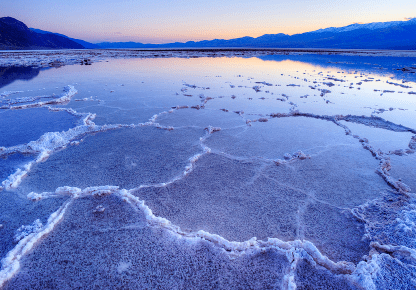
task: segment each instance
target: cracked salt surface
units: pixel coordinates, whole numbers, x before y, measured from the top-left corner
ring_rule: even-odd
[[[73,65],[49,69],[6,68],[5,72],[18,70],[21,77],[0,84],[1,127],[4,144],[0,144],[1,167],[0,208],[0,289],[83,288],[136,288],[183,289],[219,288],[276,289],[413,289],[416,270],[416,205],[414,201],[415,125],[407,118],[415,119],[416,103],[410,92],[416,87],[415,77],[397,68],[407,67],[412,58],[400,58],[335,55],[314,55],[297,52],[292,55],[268,55],[267,51],[218,52],[178,51],[160,53],[121,51],[85,51],[94,63],[90,66]],[[59,55],[62,64],[73,64],[81,52],[22,52],[20,62],[40,66]],[[1,55],[1,63],[15,64],[5,53]]]
[[[99,133],[94,136],[89,136],[78,145],[72,146],[51,156],[48,161],[40,164],[33,168],[20,186],[22,192],[31,191],[39,192],[46,191],[52,191],[63,185],[82,188],[90,186],[103,186],[109,184],[119,186],[123,188],[134,188],[144,184],[156,184],[170,180],[182,174],[190,158],[202,150],[199,144],[199,138],[205,135],[204,129],[179,129],[172,132],[151,127],[140,127],[142,128],[122,129]]]

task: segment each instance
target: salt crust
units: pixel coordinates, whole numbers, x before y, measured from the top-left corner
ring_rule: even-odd
[[[353,283],[366,289],[376,289],[374,282],[376,275],[380,269],[379,265],[381,257],[387,253],[397,252],[416,262],[416,250],[402,246],[382,245],[376,242],[371,243],[372,250],[368,260],[360,262],[356,267],[353,263],[342,261],[335,263],[319,252],[312,242],[299,240],[284,242],[275,238],[270,238],[266,241],[259,241],[254,237],[246,242],[237,242],[229,241],[220,236],[203,231],[186,233],[166,219],[154,215],[144,202],[132,194],[132,190],[120,189],[115,186],[101,186],[82,189],[71,187],[58,187],[55,192],[29,193],[27,197],[34,201],[56,196],[67,195],[76,198],[90,195],[101,196],[112,194],[116,195],[133,206],[143,211],[149,225],[165,229],[178,238],[182,238],[192,242],[200,240],[205,240],[222,249],[232,258],[247,254],[254,251],[261,251],[271,248],[277,248],[286,252],[287,257],[291,264],[289,271],[284,277],[285,289],[296,289],[295,278],[296,265],[299,260],[306,259],[313,264],[322,266],[336,274],[345,274]],[[53,105],[69,102],[77,92],[74,87],[68,86],[60,98],[45,102],[40,102],[26,105],[10,106],[9,109],[23,109],[37,107],[47,107],[52,111],[65,111],[78,116],[83,116],[82,124],[65,132],[48,132],[39,139],[31,142],[26,145],[19,145],[8,148],[0,147],[0,156],[6,156],[13,153],[36,154],[37,158],[12,174],[2,184],[3,188],[8,189],[17,187],[34,164],[45,161],[51,153],[70,144],[75,145],[80,143],[74,140],[86,134],[126,127],[147,126],[152,126],[172,131],[173,127],[160,126],[156,121],[159,116],[185,107],[176,106],[173,110],[155,115],[147,122],[136,125],[112,125],[96,126],[93,121],[95,114],[81,114],[71,109],[49,107]],[[72,199],[50,216],[46,225],[42,225],[38,219],[33,225],[20,227],[22,235],[16,235],[15,239],[18,243],[1,262],[2,266],[0,273],[0,287],[18,271],[20,266],[20,259],[29,251],[40,238],[51,231],[64,215],[65,211],[72,201]],[[352,134],[348,127],[339,123],[340,119],[399,132],[409,131],[416,134],[415,130],[391,123],[379,117],[342,116],[323,116],[299,112],[293,108],[289,114],[269,114],[271,118],[303,116],[327,120],[331,121],[344,128],[347,135]],[[388,155],[371,147],[366,139],[354,135],[361,143],[364,149],[369,150],[376,159],[381,162],[377,171],[385,180],[388,184],[400,193],[409,196],[411,189],[402,182],[391,177],[389,171],[391,167]],[[200,138],[200,142],[203,152],[191,157],[183,175],[185,176],[191,172],[196,161],[203,155],[212,151],[202,143],[212,134],[222,129],[208,126],[206,136]],[[291,155],[287,154],[284,160],[276,160],[276,164],[309,157],[300,151]],[[415,136],[409,141],[409,149],[415,149]],[[175,181],[153,185],[145,185],[140,187],[155,186],[164,186]],[[377,251],[385,252],[380,255]],[[19,92],[6,92],[10,94]],[[413,153],[409,151],[403,154]]]
[[[90,187],[83,189],[65,186],[57,188],[55,192],[29,193],[27,197],[34,201],[64,195],[69,195],[74,199],[89,195],[96,196],[101,196],[113,194],[121,198],[144,213],[149,226],[163,228],[177,238],[186,240],[192,243],[202,240],[207,241],[220,248],[232,258],[272,248],[276,248],[285,251],[288,259],[291,264],[289,271],[284,277],[284,289],[296,289],[295,276],[297,262],[304,258],[314,265],[319,265],[336,274],[344,274],[353,283],[366,289],[376,289],[374,282],[377,273],[380,269],[379,264],[380,256],[376,250],[380,250],[384,252],[398,252],[416,261],[416,251],[412,249],[402,246],[381,245],[377,243],[371,243],[373,253],[367,262],[363,261],[356,266],[350,262],[342,261],[335,263],[322,254],[312,242],[298,240],[285,242],[275,238],[270,238],[266,241],[258,240],[254,237],[249,240],[242,242],[229,241],[218,235],[209,233],[202,230],[196,232],[186,233],[165,218],[155,216],[150,208],[141,200],[132,194],[132,190],[120,189],[116,186],[108,186]],[[2,269],[0,273],[0,287],[14,275],[20,269],[20,260],[34,245],[40,238],[51,231],[62,218],[71,201],[68,201],[49,218],[47,223],[44,227],[39,226],[20,240],[17,246],[7,254],[6,258],[2,259]],[[209,153],[210,149],[206,147],[203,152],[192,157],[184,173],[185,176],[193,169],[193,165],[204,153]],[[388,168],[381,152],[372,152],[382,160],[381,170]],[[396,186],[399,192],[406,193],[399,181],[392,180],[392,184]],[[207,135],[200,140],[202,145],[205,138],[215,131],[207,129]],[[38,159],[42,160],[46,155],[40,153]],[[372,151],[371,146],[363,145],[368,150]],[[152,186],[164,186],[172,182]],[[366,144],[365,140],[359,140],[363,143]]]
[[[46,225],[37,229],[33,232],[27,235],[19,241],[17,245],[7,254],[5,258],[1,260],[2,267],[0,273],[0,287],[2,287],[6,281],[10,279],[16,274],[20,267],[20,261],[24,255],[28,253],[41,238],[53,230],[56,225],[63,217],[66,209],[73,202],[71,200],[67,202],[49,217]]]
[[[410,132],[416,134],[416,130],[401,125],[397,125],[382,118],[373,116],[369,117],[364,116],[342,115],[329,116],[325,115],[319,115],[308,113],[303,113],[295,110],[288,113],[273,113],[268,115],[272,118],[295,117],[300,116],[307,117],[331,121],[344,129],[346,135],[352,135],[352,137],[359,140],[364,149],[368,150],[379,162],[379,166],[376,171],[386,182],[389,185],[400,193],[409,197],[410,195],[411,188],[399,180],[397,180],[391,176],[389,172],[391,168],[389,153],[385,153],[380,150],[376,150],[370,145],[368,140],[357,135],[353,135],[350,129],[338,121],[356,122],[357,123],[372,127],[381,128],[397,132]],[[294,154],[293,158],[284,158],[288,160],[276,160],[277,165],[291,161],[296,158],[301,159],[310,158],[300,151]],[[409,143],[409,149],[404,154],[413,154],[414,152],[413,148],[416,136],[413,136]]]
[[[337,274],[350,274],[354,272],[355,266],[353,263],[342,261],[335,263],[320,253],[313,243],[306,241],[297,240],[288,242],[284,242],[276,238],[270,238],[266,241],[257,240],[255,237],[247,241],[241,242],[229,241],[218,235],[201,230],[197,232],[186,233],[166,219],[161,217],[155,216],[150,208],[141,200],[132,194],[132,190],[120,189],[116,186],[106,186],[90,187],[83,189],[65,186],[57,188],[55,192],[29,193],[28,198],[34,201],[64,195],[72,196],[71,200],[87,196],[100,196],[113,194],[119,197],[123,200],[144,213],[147,222],[149,226],[165,229],[175,237],[179,239],[185,239],[190,242],[193,243],[203,240],[210,242],[214,246],[220,248],[233,259],[243,255],[274,248],[285,251],[293,269],[286,275],[287,285],[287,289],[294,289],[294,275],[297,262],[301,259],[307,259],[312,263],[320,265]],[[3,262],[3,269],[1,273],[6,273],[1,278],[2,283],[11,278],[18,270],[19,264],[15,262],[20,260],[22,254],[16,255],[16,248],[26,247],[19,244],[11,251]],[[59,214],[63,215],[70,202],[67,202],[55,213],[51,217]],[[47,225],[44,228],[52,229],[57,223],[56,219],[50,218]],[[37,240],[32,239],[28,240],[27,237],[21,241],[31,242],[31,248]],[[41,238],[43,235],[38,234],[37,237]],[[44,233],[43,229],[38,233]]]
[[[5,157],[12,154],[18,153],[25,154],[29,154],[37,156],[35,160],[30,162],[19,168],[5,180],[1,182],[0,191],[4,190],[9,190],[18,187],[24,178],[35,164],[46,161],[52,153],[65,148],[69,145],[78,145],[80,141],[77,140],[88,134],[123,128],[131,128],[147,126],[152,126],[166,130],[173,130],[173,127],[167,126],[163,126],[156,122],[157,117],[169,112],[164,112],[154,115],[148,122],[144,123],[126,125],[124,124],[104,125],[98,126],[93,121],[97,115],[89,113],[79,113],[70,108],[57,108],[50,105],[64,104],[68,103],[75,94],[77,94],[77,90],[72,86],[68,86],[64,88],[64,92],[59,98],[43,102],[39,102],[25,105],[9,106],[8,109],[23,109],[41,107],[45,107],[52,111],[65,111],[75,116],[82,117],[81,125],[62,132],[48,132],[41,136],[38,140],[32,141],[27,144],[23,144],[10,147],[0,147],[0,157]],[[190,160],[190,164],[185,170],[184,175],[188,174],[192,168],[194,163],[205,153],[211,152],[209,148],[202,144],[203,138],[201,138],[201,145],[204,153],[193,156]],[[182,108],[173,108],[177,110]]]
[[[144,213],[148,226],[165,229],[175,238],[184,239],[190,243],[194,243],[204,240],[221,249],[232,259],[273,248],[286,252],[286,256],[291,264],[289,271],[284,277],[284,289],[296,289],[295,276],[296,266],[299,261],[305,259],[314,266],[319,265],[336,274],[343,274],[354,284],[365,289],[376,289],[374,282],[377,273],[380,269],[379,264],[380,255],[379,251],[391,253],[396,252],[409,257],[416,262],[416,251],[412,249],[402,246],[382,245],[376,242],[371,243],[370,257],[367,261],[361,261],[357,266],[350,262],[342,261],[335,263],[320,252],[313,243],[305,240],[298,240],[285,242],[276,238],[269,238],[265,241],[257,240],[255,236],[249,240],[242,242],[229,241],[218,235],[201,230],[196,232],[184,232],[177,226],[172,224],[169,220],[154,215],[151,209],[140,199],[132,194],[132,190],[121,189],[116,186],[108,186],[88,187],[84,189],[66,186],[57,188],[55,192],[31,193],[27,197],[32,200],[37,200],[65,195],[72,197],[69,201],[65,202],[63,206],[51,215],[46,225],[38,228],[32,233],[27,234],[7,255],[2,261],[2,269],[0,273],[0,287],[14,275],[19,270],[21,258],[31,249],[38,240],[51,231],[62,218],[66,210],[73,200],[87,196],[94,196],[115,195]]]

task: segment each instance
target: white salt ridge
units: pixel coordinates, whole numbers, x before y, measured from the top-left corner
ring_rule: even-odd
[[[299,251],[293,251],[291,250],[286,253],[286,256],[290,263],[289,273],[286,274],[283,278],[283,282],[284,286],[287,286],[283,289],[291,290],[295,290],[296,288],[295,278],[296,268],[297,264],[301,257],[300,256]]]
[[[348,115],[344,116],[337,116],[337,119],[349,122],[352,122],[365,125],[370,127],[381,128],[389,130],[396,132],[411,132],[416,134],[416,130],[405,126],[395,124],[380,117],[374,116],[369,117],[363,116],[359,116]]]
[[[381,243],[375,242],[371,242],[371,246],[377,250],[382,251],[389,253],[400,253],[401,255],[414,262],[416,262],[416,250],[409,248],[405,246],[384,245],[379,244]]]
[[[131,193],[133,190],[120,189],[116,186],[99,186],[97,187],[88,187],[83,190],[73,187],[60,187],[54,192],[45,192],[40,194],[32,193],[27,197],[36,196],[41,196],[45,198],[53,196],[64,195],[69,195],[73,198],[77,198],[90,195],[94,195],[98,196],[112,194],[118,196],[133,206],[137,207],[144,212],[147,221],[150,226],[154,226],[166,229],[179,238],[185,238],[194,241],[202,239],[210,242],[214,245],[221,248],[232,257],[240,256],[248,253],[254,250],[265,250],[269,248],[275,248],[286,251],[293,251],[300,250],[308,255],[315,263],[320,265],[335,273],[349,274],[353,272],[355,268],[353,263],[342,261],[335,263],[322,254],[312,242],[298,240],[286,242],[276,238],[270,238],[266,241],[258,241],[254,236],[252,239],[242,242],[229,241],[218,235],[209,233],[202,230],[195,232],[188,233],[181,231],[179,227],[172,224],[169,220],[154,215],[151,209],[145,205],[144,201],[135,196]]]
[[[13,188],[15,188],[20,184],[22,180],[28,173],[32,167],[35,162],[35,160],[24,165],[23,169],[19,168],[18,168],[16,172],[10,175],[7,179],[2,182],[0,187],[0,191],[4,189],[9,190]]]
[[[411,190],[411,188],[404,183],[399,180],[397,180],[391,176],[389,172],[391,168],[390,160],[384,153],[379,150],[376,151],[372,146],[368,144],[368,140],[361,139],[362,144],[364,149],[366,149],[371,152],[374,157],[378,160],[380,160],[380,164],[376,171],[386,182],[389,185],[400,193],[408,197]]]
[[[185,239],[192,243],[201,240],[209,241],[212,245],[220,248],[232,258],[273,248],[286,252],[292,268],[289,273],[285,277],[287,289],[295,289],[294,274],[295,274],[297,261],[301,259],[307,259],[313,264],[317,264],[337,274],[350,274],[354,272],[355,268],[353,263],[342,261],[335,263],[322,254],[312,242],[299,240],[284,242],[275,238],[270,238],[266,241],[258,241],[254,236],[252,239],[242,242],[229,241],[218,235],[209,233],[202,230],[195,232],[188,233],[184,232],[177,226],[172,224],[169,220],[154,215],[151,209],[141,200],[132,194],[132,190],[120,189],[114,186],[102,186],[98,187],[90,187],[83,190],[72,187],[60,187],[54,192],[45,192],[40,194],[32,193],[27,196],[30,198],[34,196],[41,196],[45,198],[54,196],[65,195],[69,195],[75,198],[90,195],[114,194],[143,212],[149,225],[167,230],[176,238]],[[290,257],[296,257],[294,262]]]
[[[395,218],[398,223],[398,224],[395,228],[397,232],[403,232],[403,234],[407,235],[416,234],[416,205],[412,204],[410,204],[409,209],[401,211],[402,217],[400,218]]]
[[[370,261],[366,262],[362,261],[357,265],[356,270],[348,277],[353,283],[362,287],[362,289],[371,290],[376,290],[377,288],[374,281],[377,277],[377,275],[380,270],[380,264],[381,256],[378,254],[373,254]]]
[[[150,118],[148,122],[139,124],[136,126],[153,126],[159,129],[169,130],[168,131],[174,130],[174,127],[170,126],[163,126],[156,122],[156,119],[160,116],[166,114],[171,113],[175,110],[181,109],[183,107],[177,106],[168,111],[164,111],[160,113],[154,115]]]
[[[42,199],[45,197],[41,194],[39,194],[34,192],[30,192],[27,196],[27,198],[33,201],[37,201]]]
[[[28,144],[18,145],[7,148],[1,147],[0,156],[7,156],[16,153],[37,155],[36,160],[28,163],[22,169],[20,168],[1,183],[0,190],[4,189],[9,190],[18,186],[22,181],[22,180],[28,173],[34,164],[46,161],[49,156],[58,149],[64,148],[76,139],[86,134],[95,133],[126,127],[132,127],[130,126],[117,124],[115,125],[109,125],[97,126],[92,120],[95,116],[95,114],[89,114],[82,120],[83,125],[72,128],[67,131],[59,132],[48,132],[41,136],[38,140],[29,142]]]
[[[36,97],[26,97],[13,99],[8,101],[7,103],[10,105],[14,105],[24,103],[34,102],[35,101],[44,98],[52,97],[50,96],[38,96]],[[5,109],[8,107],[4,106],[1,108]]]
[[[92,121],[96,118],[96,114],[94,113],[80,113],[76,111],[71,108],[58,108],[50,106],[45,106],[49,111],[56,112],[66,112],[76,117],[80,117],[82,118],[81,123],[81,125],[94,125],[94,123]]]
[[[352,122],[365,125],[370,127],[381,128],[389,130],[396,132],[411,132],[416,134],[416,130],[408,127],[396,124],[379,117],[373,116],[367,117],[369,116],[339,115],[330,116],[328,115],[320,115],[309,113],[304,113],[297,110],[294,110],[288,113],[273,113],[269,114],[270,117],[275,118],[294,117],[298,116],[307,117],[325,120],[331,121],[347,130],[346,131],[347,135],[352,134],[348,127],[338,122],[343,121]]]
[[[386,252],[390,254],[395,252],[399,253],[403,256],[414,262],[416,261],[416,250],[404,246],[382,245],[377,242],[372,242],[371,247],[377,251],[371,250],[370,253],[370,258],[367,262],[362,260],[357,266],[355,271],[350,275],[348,277],[352,282],[364,289],[373,290],[378,289],[374,282],[378,277],[376,276],[380,275],[381,268],[380,266],[382,258],[387,254],[383,253],[379,253],[376,251]]]
[[[369,262],[361,262],[356,266],[350,262],[342,261],[335,263],[322,254],[311,242],[298,240],[286,242],[274,238],[270,238],[266,241],[257,241],[256,237],[244,242],[235,242],[229,241],[220,236],[203,231],[187,233],[181,231],[179,227],[171,224],[169,220],[156,216],[152,213],[151,209],[146,206],[143,201],[133,195],[131,191],[112,186],[106,186],[102,187],[90,187],[83,190],[78,188],[66,187],[60,187],[53,193],[30,193],[27,197],[33,200],[65,194],[70,195],[74,198],[89,195],[95,195],[99,196],[103,195],[114,194],[119,196],[124,200],[137,207],[143,211],[149,224],[169,230],[173,235],[179,238],[185,238],[191,242],[203,239],[210,242],[214,245],[221,248],[232,257],[234,257],[269,248],[274,248],[286,251],[288,258],[291,263],[291,269],[284,277],[286,289],[296,289],[295,276],[297,262],[301,259],[307,259],[337,274],[345,274],[354,283],[366,289],[375,289],[375,285],[373,281],[378,270],[377,258],[379,254],[374,254]],[[380,167],[383,173],[386,177],[400,192],[405,191],[404,187],[400,181],[393,180],[388,176],[388,172],[390,165],[384,157],[383,153],[379,151],[375,151],[372,147],[368,145],[365,139],[354,136],[360,140],[364,148],[371,151],[376,158],[381,160]],[[415,254],[414,250],[405,247],[387,246],[381,246],[375,243],[372,247],[377,248],[387,251],[399,251],[401,253],[414,258]],[[204,153],[200,153],[189,159],[191,164],[187,166],[184,175],[191,171],[195,162],[204,154],[210,152],[209,148],[205,146]],[[297,152],[296,154],[292,155],[287,154],[286,160],[293,158],[304,159],[306,155],[301,152]],[[200,138],[201,146],[204,146],[203,141],[210,135],[208,130],[207,135]],[[335,118],[327,116],[317,116],[319,117],[336,122]],[[155,186],[164,186],[169,183],[163,183]],[[341,126],[348,132],[350,130],[345,126]]]
[[[31,201],[36,201],[47,198],[59,196],[63,195],[67,195],[75,199],[85,196],[89,196],[90,195],[95,196],[99,196],[98,197],[112,194],[120,190],[118,186],[106,186],[88,187],[82,190],[76,187],[63,186],[65,187],[60,187],[55,190],[55,192],[48,192],[38,193],[32,192],[27,195],[27,198],[33,200]]]
[[[46,101],[34,103],[29,104],[25,105],[9,106],[9,109],[25,109],[29,108],[42,107],[47,105],[51,105],[64,104],[69,102],[74,95],[78,93],[78,92],[74,87],[74,86],[69,85],[64,88],[64,93],[58,98]]]
[[[67,131],[59,132],[48,132],[41,136],[38,140],[29,142],[28,144],[18,145],[8,148],[0,147],[0,157],[9,155],[15,153],[38,155],[36,160],[25,165],[23,169],[19,169],[2,182],[2,186],[0,186],[0,191],[5,189],[8,190],[18,187],[24,178],[28,173],[34,164],[46,161],[49,156],[58,149],[64,148],[69,145],[78,145],[79,141],[73,140],[87,134],[101,132],[122,128],[131,128],[147,126],[154,126],[161,129],[170,130],[174,128],[170,126],[162,126],[155,122],[158,116],[169,113],[165,111],[154,115],[148,122],[144,123],[125,125],[120,124],[97,126],[92,120],[96,118],[96,114],[86,113],[79,113],[72,109],[62,108],[57,108],[46,106],[52,111],[65,111],[76,116],[85,116],[82,120],[82,125],[72,128]],[[200,142],[203,152],[196,155],[190,158],[189,163],[185,170],[184,177],[191,172],[196,161],[203,155],[212,151],[208,147],[203,144],[204,137]],[[178,177],[170,182],[173,182],[182,177]],[[213,131],[218,131],[218,128],[214,128]],[[73,91],[70,87],[68,91]]]
[[[10,279],[17,273],[20,268],[20,261],[35,245],[41,238],[53,230],[57,223],[62,219],[67,208],[71,203],[72,201],[67,202],[49,217],[46,225],[29,234],[20,240],[16,246],[1,260],[0,281],[0,288]]]
[[[2,93],[0,93],[0,97],[6,97],[14,94],[23,93],[23,91],[5,91]]]
[[[346,115],[348,116],[337,115],[335,116],[319,115],[308,113],[302,113],[296,110],[289,113],[273,113],[268,116],[273,118],[292,117],[299,116],[308,117],[331,121],[344,129],[347,135],[352,135],[351,130],[346,126],[338,122],[342,120],[350,122],[354,122],[368,126],[385,129],[397,132],[409,132],[416,133],[415,129],[410,128],[390,122],[379,117],[373,117]],[[391,168],[390,160],[386,154],[379,150],[375,150],[372,146],[368,144],[368,140],[355,135],[353,137],[357,139],[362,143],[364,149],[370,151],[375,158],[381,162],[377,170],[377,172],[389,185],[400,193],[409,196],[411,188],[404,183],[390,176],[389,171]],[[413,136],[409,144],[410,149],[414,146],[416,137]],[[284,160],[276,160],[277,165],[287,162]]]
[[[176,178],[172,181],[169,183],[173,183],[173,182],[182,178],[186,176],[193,171],[195,164],[201,157],[207,154],[211,153],[211,149],[203,143],[208,138],[211,133],[208,131],[206,135],[204,137],[200,137],[200,145],[203,151],[202,153],[198,153],[193,156],[189,159],[189,164],[185,167],[185,171],[183,172],[183,176],[181,177]]]
[[[19,228],[16,230],[16,234],[14,236],[14,241],[17,243],[25,237],[29,235],[30,234],[39,232],[42,229],[43,225],[39,219],[37,219],[30,225],[23,225]]]

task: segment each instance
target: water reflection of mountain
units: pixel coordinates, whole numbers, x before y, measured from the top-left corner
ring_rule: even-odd
[[[23,67],[0,67],[0,88],[1,88],[12,83],[17,80],[25,80],[27,81],[32,79],[38,76],[41,70],[44,70],[49,68],[45,68]]]
[[[416,58],[402,57],[386,57],[364,56],[327,55],[321,55],[311,54],[309,55],[271,55],[259,56],[258,58],[264,61],[276,61],[278,62],[286,60],[297,61],[307,63],[327,69],[335,69],[351,71],[358,71],[371,73],[388,76],[391,76],[398,79],[403,79],[416,82],[416,74],[407,73],[397,70],[406,67],[416,67]]]

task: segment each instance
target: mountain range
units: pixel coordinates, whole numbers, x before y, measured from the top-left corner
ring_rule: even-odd
[[[10,17],[0,18],[0,49],[6,50],[27,49],[82,49],[84,46],[73,41],[66,37],[50,33],[44,34],[37,33],[31,30],[22,22]]]
[[[403,21],[381,22],[362,24],[353,24],[343,27],[332,27],[294,35],[281,34],[266,34],[257,38],[245,37],[226,40],[222,39],[206,40],[196,42],[192,41],[183,43],[179,42],[164,44],[146,44],[135,42],[103,42],[94,44],[82,40],[70,38],[64,35],[27,27],[24,23],[10,17],[0,18],[0,49],[42,49],[75,48],[157,48],[254,48],[317,48],[340,49],[373,49],[416,50],[416,18]]]
[[[45,35],[48,34],[53,34],[59,36],[64,37],[73,41],[83,46],[83,48],[89,49],[100,48],[100,46],[96,44],[91,43],[83,40],[71,38],[65,35],[57,33],[54,33],[38,29],[32,28],[28,28],[32,31],[36,33]]]

